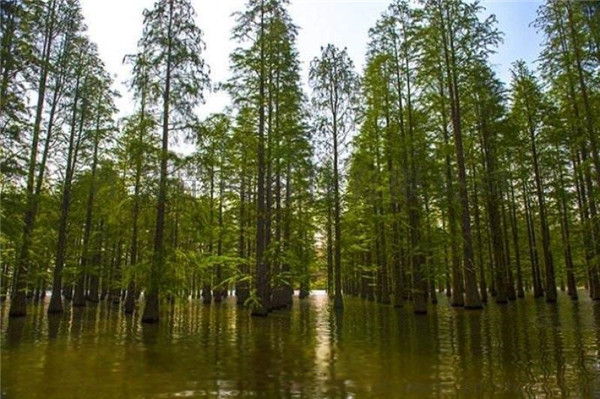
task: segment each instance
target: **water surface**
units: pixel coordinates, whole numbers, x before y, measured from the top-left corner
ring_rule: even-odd
[[[559,306],[528,298],[503,307],[491,303],[485,311],[467,311],[451,308],[443,297],[437,306],[431,306],[427,316],[415,316],[408,309],[397,309],[354,298],[346,298],[343,314],[335,314],[326,295],[318,292],[303,300],[294,299],[292,310],[275,312],[266,318],[253,318],[230,297],[222,304],[207,306],[195,301],[175,304],[166,310],[159,326],[142,325],[137,314],[133,318],[123,315],[118,306],[104,303],[49,318],[45,312],[47,304],[31,305],[26,319],[8,320],[7,304],[2,305],[1,389],[3,398],[165,398],[188,397],[361,398],[480,397],[535,397],[539,396],[600,397],[600,304],[589,301],[583,292],[578,303],[559,293]]]

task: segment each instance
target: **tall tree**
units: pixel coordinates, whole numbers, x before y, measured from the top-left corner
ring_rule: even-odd
[[[9,314],[12,317],[26,316],[25,290],[26,286],[25,281],[29,264],[29,254],[36,217],[39,198],[35,192],[35,178],[38,159],[38,146],[42,123],[44,104],[49,72],[51,67],[50,60],[54,43],[57,35],[58,13],[64,9],[58,10],[57,1],[51,1],[43,11],[43,25],[40,54],[40,64],[37,88],[37,98],[29,158],[27,168],[27,181],[26,185],[27,203],[25,214],[22,241],[18,259],[15,269],[15,282],[14,293]],[[19,87],[19,82],[10,82],[10,78],[17,66],[16,56],[22,53],[16,49],[19,31],[16,25],[19,17],[24,18],[23,9],[19,9],[18,2],[7,2],[2,4],[2,13],[3,19],[6,24],[2,39],[2,81],[0,107],[1,114],[10,116],[11,112],[8,108],[11,91]],[[80,23],[80,15],[78,20],[72,21],[73,24]]]
[[[288,212],[287,205],[293,200],[295,171],[311,155],[305,151],[306,131],[303,121],[305,117],[299,73],[299,58],[295,45],[297,30],[287,11],[288,1],[263,0],[249,1],[244,11],[236,14],[237,22],[232,34],[241,45],[231,56],[234,75],[227,85],[242,116],[243,110],[245,123],[254,125],[256,150],[252,156],[256,159],[253,187],[244,187],[246,192],[255,191],[255,211],[254,248],[256,263],[253,277],[254,287],[252,293],[253,315],[264,316],[272,309],[286,306],[291,303],[290,258],[286,259],[292,248],[293,233],[298,226],[292,222],[293,214]],[[302,184],[298,188],[306,189]]]
[[[90,262],[90,239],[93,221],[93,213],[96,195],[96,181],[98,165],[100,161],[100,156],[101,146],[109,134],[112,130],[112,115],[116,112],[113,101],[114,94],[111,90],[112,81],[104,70],[103,64],[99,59],[95,63],[96,73],[90,77],[89,86],[87,89],[88,102],[91,108],[90,123],[88,129],[92,148],[91,150],[90,183],[86,203],[84,235],[82,244],[83,246],[80,263],[79,276],[76,283],[73,301],[73,306],[85,306],[84,287],[84,282],[86,274],[86,267]]]
[[[341,246],[342,242],[341,225],[341,185],[340,161],[341,149],[348,133],[352,130],[355,120],[355,110],[358,99],[358,77],[354,70],[354,65],[348,54],[346,49],[341,50],[329,43],[326,47],[322,47],[320,56],[313,59],[310,66],[309,79],[313,94],[312,101],[313,106],[318,113],[316,118],[317,128],[329,137],[329,144],[332,148],[333,186],[333,201],[334,213],[333,218],[334,240],[334,308],[343,309],[341,278]]]
[[[512,111],[515,124],[521,129],[523,133],[528,135],[533,166],[535,187],[539,211],[541,236],[545,270],[545,293],[547,302],[556,302],[556,288],[554,262],[551,250],[549,222],[547,216],[545,192],[542,182],[542,173],[540,169],[539,152],[539,136],[544,127],[543,119],[544,109],[543,97],[536,79],[523,62],[517,62],[514,67],[513,72],[512,94],[513,106]]]
[[[126,57],[125,61],[132,65],[132,77],[130,85],[139,104],[138,114],[126,121],[122,137],[122,142],[124,146],[124,157],[127,165],[133,164],[133,184],[132,225],[129,264],[129,279],[126,299],[124,305],[125,314],[132,314],[135,308],[135,302],[138,296],[139,289],[136,283],[136,273],[140,262],[139,231],[142,183],[145,168],[147,168],[154,149],[152,138],[156,121],[154,117],[152,103],[150,102],[153,88],[150,78],[150,66],[148,62],[147,55],[142,49],[138,54]]]
[[[427,35],[434,38],[424,50],[426,58],[439,65],[442,81],[447,91],[449,111],[453,137],[457,172],[458,194],[461,212],[460,219],[461,224],[464,270],[465,296],[464,307],[474,309],[481,308],[481,299],[477,289],[475,262],[472,241],[470,211],[465,158],[465,118],[467,114],[463,108],[466,95],[466,86],[471,78],[474,65],[479,62],[487,63],[487,56],[498,43],[500,39],[500,35],[495,26],[495,20],[493,15],[483,22],[478,17],[482,7],[477,3],[468,3],[458,0],[444,1],[432,0],[424,2]]]
[[[48,313],[63,313],[63,307],[61,293],[63,286],[62,275],[67,255],[68,245],[68,226],[71,208],[71,201],[73,182],[80,158],[83,144],[88,137],[87,130],[87,125],[90,121],[91,110],[93,106],[90,102],[89,90],[93,74],[97,72],[92,69],[97,61],[96,50],[86,37],[77,37],[73,47],[74,51],[72,78],[74,82],[71,87],[70,119],[66,143],[65,175],[62,183],[60,215],[56,253],[56,258],[53,277],[52,296],[48,309]]]
[[[205,47],[202,37],[202,31],[195,24],[195,12],[189,0],[158,0],[152,9],[144,11],[144,25],[142,37],[138,46],[143,49],[150,67],[149,79],[154,90],[152,100],[161,102],[161,118],[162,132],[159,183],[153,256],[142,321],[148,323],[159,322],[159,299],[161,280],[165,268],[166,252],[164,235],[167,198],[167,187],[169,152],[169,137],[172,130],[180,131],[190,129],[195,107],[203,98],[203,91],[208,83],[207,67],[202,57]]]

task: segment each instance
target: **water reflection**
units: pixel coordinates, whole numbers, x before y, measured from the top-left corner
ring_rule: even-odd
[[[299,397],[358,398],[522,396],[600,397],[600,304],[584,299],[573,303],[561,294],[559,307],[529,298],[506,306],[491,304],[484,312],[467,312],[449,307],[445,298],[424,317],[417,317],[406,309],[397,309],[358,299],[346,298],[344,312],[334,312],[325,294],[317,293],[305,301],[296,300],[290,311],[276,311],[267,318],[254,319],[230,297],[223,303],[208,307],[196,301],[166,305],[161,325],[141,325],[137,313],[132,317],[124,315],[117,304],[104,303],[48,317],[43,303],[32,304],[27,319],[9,320],[2,308],[2,394],[8,398],[35,398],[96,397],[100,398],[191,397]]]

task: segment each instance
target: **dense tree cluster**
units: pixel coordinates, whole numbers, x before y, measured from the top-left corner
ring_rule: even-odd
[[[485,302],[507,303],[530,294],[555,303],[559,287],[575,300],[582,285],[593,299],[600,300],[600,118],[600,4],[596,1],[545,1],[533,25],[545,36],[538,71],[521,61],[514,61],[511,82],[501,82],[488,60],[503,39],[493,15],[482,20],[483,8],[477,2],[450,0],[393,1],[370,31],[365,66],[360,77],[345,49],[327,44],[309,65],[309,97],[304,93],[296,42],[298,31],[289,14],[287,0],[251,0],[236,15],[232,38],[239,45],[231,55],[232,78],[209,87],[209,69],[203,58],[205,47],[190,0],[157,0],[153,8],[143,12],[144,24],[136,53],[124,57],[131,70],[130,88],[135,98],[135,112],[117,121],[111,77],[88,36],[78,0],[6,0],[1,3],[0,112],[2,211],[2,298],[10,296],[10,316],[25,316],[27,301],[42,299],[50,289],[49,314],[103,300],[122,304],[125,314],[133,314],[139,303],[143,322],[158,322],[160,303],[181,298],[219,302],[232,293],[258,317],[291,305],[294,287],[305,298],[314,282],[328,289],[336,308],[343,308],[342,295],[355,295],[400,307],[410,300],[415,313],[427,313],[427,302],[437,303],[437,292],[445,292],[453,306],[479,310]],[[232,106],[201,121],[197,109],[212,88],[230,93]],[[183,140],[193,151],[172,151],[173,145]]]
[[[353,232],[344,245],[345,291],[361,295],[401,306],[405,299],[413,299],[415,313],[425,312],[424,296],[435,303],[437,290],[445,291],[454,307],[479,308],[492,297],[499,304],[522,297],[531,288],[535,297],[544,296],[547,302],[556,302],[557,284],[576,300],[578,286],[585,285],[593,299],[598,299],[598,207],[599,189],[597,160],[598,122],[594,118],[599,105],[598,2],[549,1],[541,7],[535,24],[545,36],[540,72],[543,82],[521,60],[513,63],[512,80],[507,88],[495,75],[488,58],[502,40],[493,16],[483,21],[481,5],[455,0],[426,0],[413,9],[404,1],[394,2],[372,30],[362,87],[365,102],[360,131],[354,140],[354,150],[350,160],[345,228]]]

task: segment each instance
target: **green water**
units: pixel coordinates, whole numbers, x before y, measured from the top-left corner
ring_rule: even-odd
[[[295,298],[291,311],[276,311],[266,318],[252,318],[230,298],[220,305],[207,306],[197,302],[181,303],[166,309],[159,326],[146,326],[120,312],[117,305],[105,304],[71,311],[60,316],[48,318],[44,305],[31,306],[26,319],[7,320],[7,304],[2,305],[1,387],[3,398],[112,398],[236,397],[367,398],[454,397],[600,397],[600,303],[592,303],[586,297],[574,304],[561,293],[558,306],[529,298],[506,306],[489,305],[485,311],[467,311],[450,308],[444,298],[424,316],[415,316],[407,309],[398,309],[347,297],[342,315],[332,313],[327,296],[316,293],[302,302]]]

